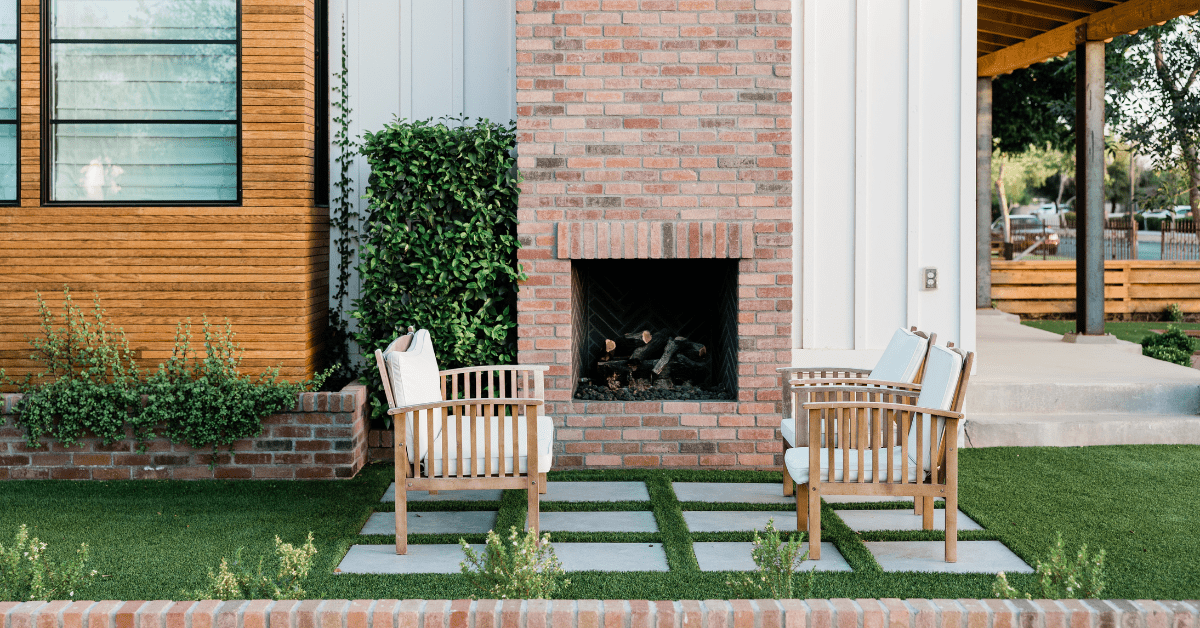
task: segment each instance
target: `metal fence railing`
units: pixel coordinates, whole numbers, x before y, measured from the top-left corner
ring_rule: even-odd
[[[1164,220],[1161,227],[1161,260],[1200,260],[1200,234],[1197,230],[1197,223],[1193,220],[1169,221]]]

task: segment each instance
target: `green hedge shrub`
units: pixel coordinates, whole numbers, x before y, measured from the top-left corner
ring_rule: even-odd
[[[442,122],[397,120],[376,133],[366,133],[361,151],[372,165],[366,193],[369,207],[361,255],[361,297],[351,315],[360,323],[356,338],[365,356],[384,346],[411,326],[429,329],[441,367],[513,363],[516,355],[516,283],[524,278],[517,257],[516,215],[519,190],[514,158],[515,126],[480,120],[469,126],[464,120],[446,119]],[[370,358],[363,379],[378,388],[380,379]]]
[[[1191,366],[1191,357],[1196,349],[1196,340],[1187,335],[1175,326],[1169,326],[1167,332],[1162,334],[1151,334],[1144,337],[1141,342],[1143,349],[1143,355],[1189,367]]]

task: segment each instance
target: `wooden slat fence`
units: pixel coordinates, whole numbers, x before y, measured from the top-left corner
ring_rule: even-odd
[[[1164,221],[1161,233],[1161,242],[1162,260],[1200,260],[1200,234],[1197,230],[1197,222],[1190,220],[1182,220],[1180,221]]]
[[[1200,312],[1200,261],[1116,260],[1107,260],[1105,264],[1105,312],[1109,314],[1158,313],[1174,302],[1186,313]],[[1076,301],[1075,261],[1012,261],[992,260],[992,298],[999,310],[1019,314],[1075,313]]]

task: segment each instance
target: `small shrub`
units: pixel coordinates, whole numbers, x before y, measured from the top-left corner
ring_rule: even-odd
[[[795,563],[807,560],[808,552],[800,553],[799,532],[784,544],[778,531],[774,527],[772,518],[768,522],[764,532],[764,537],[760,537],[758,531],[754,532],[752,557],[756,565],[756,570],[753,575],[746,576],[740,581],[726,584],[742,589],[742,594],[749,598],[790,599],[809,597],[815,578],[815,569],[803,575],[797,575]]]
[[[459,539],[466,558],[460,565],[461,571],[477,589],[489,598],[500,599],[548,599],[561,587],[569,585],[570,581],[563,578],[563,571],[546,534],[540,539],[530,530],[520,536],[514,525],[506,542],[494,531],[488,531],[485,549],[482,554],[475,553],[466,542]]]
[[[58,600],[75,599],[76,591],[97,575],[96,571],[85,571],[89,555],[87,543],[81,544],[73,560],[56,565],[46,554],[47,544],[34,537],[30,539],[28,527],[23,524],[19,527],[13,546],[7,548],[0,544],[0,601]]]
[[[1175,326],[1169,326],[1167,332],[1162,334],[1151,334],[1144,337],[1141,342],[1143,349],[1143,355],[1185,366],[1191,367],[1191,357],[1196,349],[1196,340],[1187,335]]]
[[[1010,584],[1003,572],[998,573],[993,586],[993,593],[996,597],[1004,599],[1098,599],[1104,589],[1103,576],[1103,564],[1105,553],[1103,549],[1089,557],[1086,544],[1080,547],[1073,562],[1069,560],[1066,553],[1061,532],[1057,536],[1046,561],[1038,560],[1036,567],[1038,582],[1036,591],[1022,594]]]
[[[274,540],[277,565],[274,569],[264,571],[265,556],[260,558],[252,569],[252,562],[242,559],[243,548],[238,548],[232,562],[223,557],[216,572],[209,570],[207,586],[187,596],[196,599],[218,599],[225,600],[248,599],[303,599],[307,593],[301,586],[311,570],[313,558],[318,552],[313,543],[313,535],[309,531],[305,545],[298,547],[283,542],[277,535]]]
[[[1179,304],[1177,303],[1172,303],[1164,310],[1165,317],[1168,322],[1184,322],[1184,314]]]

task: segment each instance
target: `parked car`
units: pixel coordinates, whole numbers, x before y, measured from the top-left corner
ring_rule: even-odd
[[[1141,212],[1138,216],[1144,219],[1152,218],[1161,220],[1166,219],[1175,219],[1177,216],[1175,211],[1168,209],[1163,209],[1161,210]]]
[[[1010,215],[1010,228],[1014,250],[1023,251],[1033,245],[1038,238],[1045,238],[1036,251],[1051,255],[1057,254],[1059,242],[1059,234],[1048,227],[1043,219],[1037,215]],[[991,237],[993,241],[1003,242],[1003,217],[995,220],[991,226]]]
[[[1177,219],[1182,218],[1193,218],[1192,210],[1190,205],[1178,205],[1174,207],[1175,216]]]
[[[1040,216],[1047,216],[1059,214],[1061,208],[1052,203],[1046,203],[1048,204],[1043,204],[1036,208],[1033,213]]]

